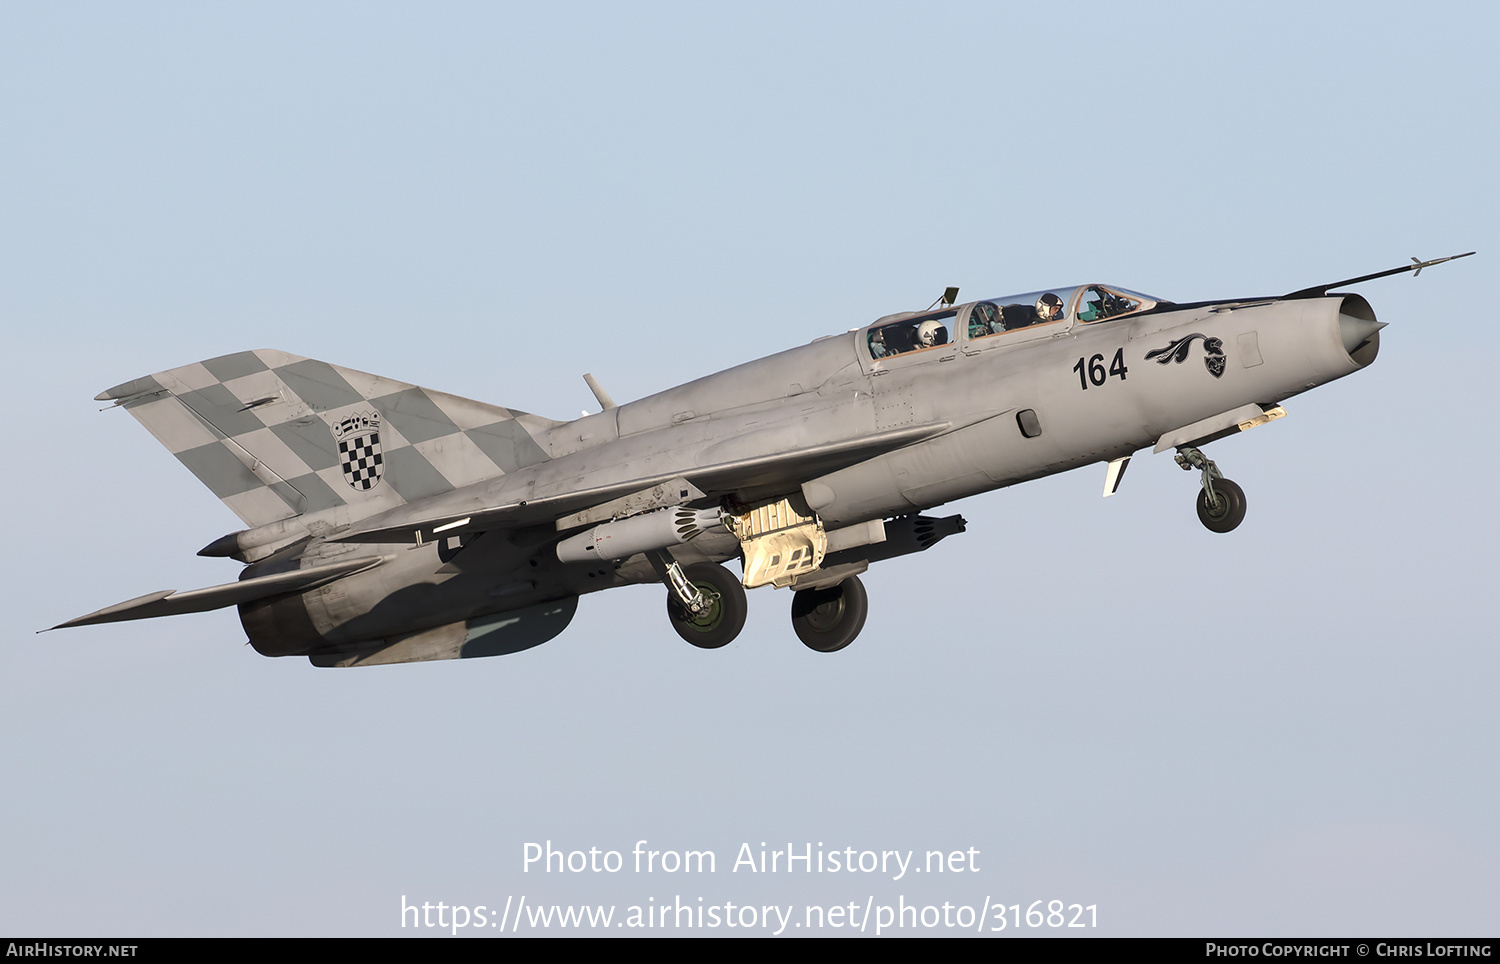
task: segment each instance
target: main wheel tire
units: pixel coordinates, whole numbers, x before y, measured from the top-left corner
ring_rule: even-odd
[[[674,630],[686,641],[699,648],[710,649],[723,647],[733,641],[744,627],[747,611],[745,591],[739,579],[722,566],[712,563],[699,563],[684,567],[684,576],[709,599],[710,606],[703,614],[695,616],[682,606],[672,591],[668,590],[667,611]]]
[[[1219,533],[1227,533],[1240,525],[1246,515],[1246,499],[1243,490],[1233,481],[1226,479],[1217,479],[1212,482],[1216,497],[1213,503],[1209,502],[1206,490],[1200,490],[1197,500],[1197,514],[1203,525],[1210,530]]]
[[[832,653],[845,648],[859,635],[866,621],[868,606],[867,593],[857,576],[851,576],[836,586],[824,589],[804,589],[795,593],[792,603],[792,625],[799,639],[807,646],[817,652]]]

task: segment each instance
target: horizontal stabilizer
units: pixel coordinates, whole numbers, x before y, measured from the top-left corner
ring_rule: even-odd
[[[413,515],[404,507],[382,514],[329,539],[336,542],[389,543],[431,538],[437,529],[445,535],[482,531],[488,528],[544,523],[682,477],[708,495],[732,492],[743,487],[781,484],[795,487],[805,481],[940,434],[952,428],[946,421],[877,433],[852,440],[813,446],[795,451],[728,461],[655,477],[639,478],[551,497],[458,511],[436,511]]]
[[[365,556],[293,571],[262,576],[213,587],[181,592],[165,590],[139,597],[60,624],[53,629],[208,611],[244,603],[283,593],[304,591],[381,564],[386,558],[382,556]]]

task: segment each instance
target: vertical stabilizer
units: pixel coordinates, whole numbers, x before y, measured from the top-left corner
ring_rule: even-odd
[[[130,413],[251,528],[300,515],[342,509],[345,522],[470,484],[494,478],[547,458],[534,436],[555,424],[551,420],[272,350],[254,350],[228,355],[130,381],[99,394],[98,400],[114,400]]]

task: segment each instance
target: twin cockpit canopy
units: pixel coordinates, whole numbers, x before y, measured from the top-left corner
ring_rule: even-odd
[[[1073,322],[1090,324],[1134,314],[1157,306],[1162,300],[1113,286],[1088,285],[1038,291],[981,301],[957,308],[949,307],[934,311],[885,316],[866,330],[865,339],[872,358],[877,359],[946,345],[954,340],[954,329],[961,324],[965,328],[966,340],[972,342],[1036,326]]]

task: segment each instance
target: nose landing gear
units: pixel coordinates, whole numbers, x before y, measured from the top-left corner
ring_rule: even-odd
[[[1240,486],[1228,479],[1220,478],[1212,484],[1213,497],[1207,487],[1201,489],[1197,499],[1197,513],[1202,524],[1211,531],[1225,533],[1233,530],[1243,521],[1246,511],[1246,498]]]
[[[1189,471],[1197,467],[1201,472],[1201,489],[1197,499],[1197,514],[1202,524],[1212,532],[1227,533],[1238,527],[1246,515],[1246,497],[1241,487],[1221,474],[1216,464],[1195,447],[1183,446],[1178,448],[1175,460],[1179,466]]]

